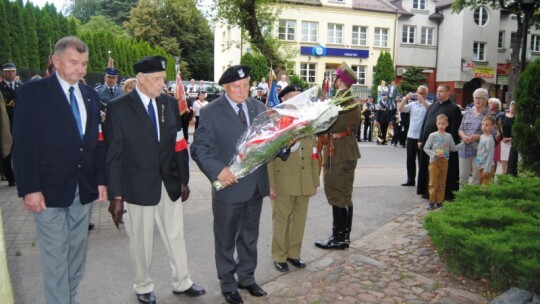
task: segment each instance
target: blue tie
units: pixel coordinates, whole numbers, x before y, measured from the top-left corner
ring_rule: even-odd
[[[156,138],[158,138],[157,125],[157,123],[155,115],[155,111],[152,103],[152,99],[150,99],[150,101],[148,105],[148,112],[150,119],[152,125],[154,129],[156,134]]]
[[[70,97],[70,101],[71,109],[75,119],[81,138],[83,137],[83,132],[81,119],[78,104],[74,93],[74,89],[75,89],[72,85],[69,89]]]

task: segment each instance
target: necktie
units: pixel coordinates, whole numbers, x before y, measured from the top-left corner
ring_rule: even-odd
[[[10,90],[11,88],[13,91],[13,83],[9,83]]]
[[[109,88],[109,90],[112,97],[114,95],[113,88]]]
[[[243,110],[242,104],[237,104],[238,109],[239,108],[238,112],[238,116],[240,120],[244,126],[245,127],[247,127],[247,122],[245,114]]]
[[[148,112],[151,123],[156,135],[156,138],[158,138],[157,125],[157,123],[155,115],[155,110],[152,103],[152,99],[151,99],[148,105]]]
[[[70,85],[69,91],[70,103],[71,109],[75,119],[81,138],[83,137],[83,132],[82,125],[79,108],[78,105],[74,92],[75,87],[71,86]]]

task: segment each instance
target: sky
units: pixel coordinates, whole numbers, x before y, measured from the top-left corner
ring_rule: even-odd
[[[57,10],[61,10],[63,7],[67,2],[67,0],[27,0],[30,2],[40,7],[43,7],[47,2],[49,3],[53,3],[57,9]],[[25,0],[24,2],[26,2]]]

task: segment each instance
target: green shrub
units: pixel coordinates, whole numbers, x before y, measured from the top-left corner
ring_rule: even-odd
[[[493,287],[501,291],[514,286],[540,293],[540,178],[530,177],[514,177],[505,175],[497,177],[497,182],[489,185],[487,189],[476,186],[468,186],[456,193],[455,202],[446,204],[444,210],[428,214],[424,224],[435,246],[451,272],[476,278],[487,278]]]
[[[520,74],[516,89],[516,118],[512,130],[513,145],[523,158],[523,163],[524,167],[535,173],[538,176],[540,176],[540,159],[537,154],[540,148],[540,120],[539,115],[540,101],[537,96],[537,93],[540,88],[540,58],[529,64],[523,73]]]

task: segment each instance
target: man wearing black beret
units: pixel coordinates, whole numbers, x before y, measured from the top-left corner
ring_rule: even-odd
[[[162,94],[166,78],[166,60],[161,55],[143,58],[133,65],[137,80],[136,88],[130,93],[113,100],[108,104],[105,135],[107,146],[107,167],[106,171],[110,202],[109,211],[112,215],[114,223],[118,227],[124,217],[126,230],[129,237],[129,245],[136,272],[134,290],[140,303],[156,303],[153,281],[148,274],[152,259],[154,217],[168,253],[172,269],[172,293],[196,297],[205,294],[205,290],[191,281],[188,271],[183,226],[183,202],[189,198],[189,159],[186,142],[182,134],[181,123],[177,101],[168,95]],[[124,204],[126,211],[124,216]]]
[[[259,232],[259,223],[263,198],[269,194],[267,167],[263,165],[247,176],[239,179],[233,174],[228,165],[236,151],[236,143],[258,114],[265,111],[265,105],[248,97],[250,93],[250,70],[248,66],[237,65],[229,68],[224,72],[219,81],[226,93],[208,105],[201,109],[199,125],[195,132],[194,141],[191,147],[191,155],[201,170],[211,182],[218,180],[225,188],[219,191],[212,187],[212,205],[214,220],[215,257],[218,276],[222,293],[227,303],[244,303],[237,289],[245,289],[253,296],[259,297],[267,295],[265,291],[257,284],[254,275],[257,263],[257,244]],[[236,250],[238,259],[233,256]],[[238,281],[234,278],[237,273]]]

